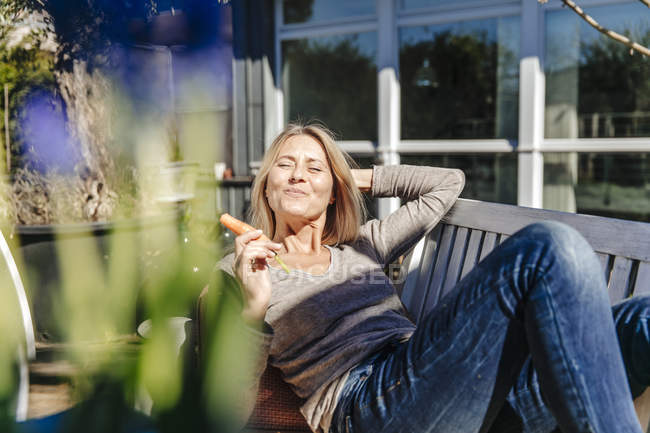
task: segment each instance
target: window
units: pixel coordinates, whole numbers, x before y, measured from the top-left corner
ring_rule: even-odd
[[[286,117],[287,121],[316,119],[323,122],[337,134],[339,139],[348,140],[375,140],[377,136],[377,95],[376,32],[363,33],[284,41],[282,45],[283,61],[282,71]]]
[[[316,22],[348,17],[355,16],[374,15],[376,7],[376,0],[350,0],[344,1],[322,0],[283,0],[283,19],[285,24]]]
[[[573,206],[575,212],[650,222],[650,153],[575,153],[565,154],[553,153],[545,154],[544,181],[545,207],[560,206],[566,207]]]
[[[468,3],[473,4],[478,4],[482,3],[483,5],[487,2],[478,0],[398,0],[398,4],[400,9],[406,10],[411,9],[420,9],[433,7],[440,6],[454,6],[460,4]]]
[[[501,203],[516,204],[517,200],[517,153],[484,153],[478,154],[413,155],[402,155],[401,164],[435,166],[462,169],[465,175],[466,181],[461,197]]]
[[[546,101],[545,132],[546,138],[585,138],[650,136],[650,59],[638,54],[630,55],[626,46],[597,32],[572,11],[554,10],[546,13]],[[588,13],[604,26],[623,34],[646,46],[650,46],[650,15],[646,6],[638,2],[588,8]]]
[[[557,210],[612,214],[612,205],[589,204],[594,191],[604,185],[623,194],[608,200],[620,207],[619,217],[637,219],[648,218],[642,209],[649,201],[646,183],[636,182],[637,196],[624,181],[582,170],[589,156],[595,166],[626,167],[632,171],[649,170],[645,162],[650,150],[650,60],[639,54],[630,55],[627,47],[602,35],[558,0],[532,7],[523,0],[276,0],[276,45],[280,54],[276,59],[275,69],[283,90],[275,94],[276,107],[284,121],[319,119],[336,132],[344,147],[367,163],[381,156],[382,160],[455,167],[465,170],[467,181],[463,197],[506,203],[540,206]],[[583,0],[587,12],[605,26],[650,47],[650,17],[646,6],[635,0]],[[545,95],[545,116],[527,106],[519,108],[520,82],[534,95]],[[537,57],[544,70],[544,80],[533,67],[520,71],[522,57]],[[534,174],[540,152],[544,159],[544,180]],[[534,144],[535,158],[520,158],[519,150],[529,151]],[[519,168],[523,176],[531,176],[517,190]],[[538,103],[527,98],[524,104]]]
[[[401,99],[401,130],[403,139],[464,139],[517,138],[519,46],[519,17],[505,17],[492,19],[457,22],[448,24],[400,28],[399,33],[399,48]]]

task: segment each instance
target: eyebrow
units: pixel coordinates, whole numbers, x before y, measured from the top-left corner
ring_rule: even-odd
[[[287,159],[291,160],[295,162],[295,157],[294,157],[290,155],[282,155],[278,157],[276,161],[282,159]],[[307,159],[308,164],[310,162],[317,162],[323,164],[324,164],[324,161],[323,160],[318,158],[311,157]]]

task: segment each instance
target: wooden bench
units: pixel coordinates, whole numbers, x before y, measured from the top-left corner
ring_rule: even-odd
[[[470,200],[460,199],[440,223],[413,248],[402,263],[399,280],[396,285],[406,309],[416,323],[437,304],[440,299],[465,275],[496,246],[518,230],[531,223],[547,220],[559,221],[575,228],[587,239],[600,258],[606,278],[612,304],[629,296],[650,294],[650,224],[616,219],[536,209]],[[301,402],[284,383],[278,370],[268,367],[262,378],[256,406],[248,426],[249,431],[265,432],[310,432],[308,427],[298,410]],[[650,417],[649,404],[645,404],[643,416]],[[649,400],[647,391],[643,399]]]

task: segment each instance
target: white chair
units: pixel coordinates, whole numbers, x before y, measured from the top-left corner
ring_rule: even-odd
[[[29,305],[23,284],[14,259],[4,236],[0,231],[0,251],[2,260],[0,260],[0,273],[2,285],[0,288],[3,301],[14,301],[18,311],[24,335],[21,335],[23,344],[19,345],[17,357],[19,372],[19,381],[16,399],[16,411],[15,415],[16,421],[22,421],[27,418],[29,389],[29,381],[28,362],[35,359],[36,355],[35,344],[35,338]]]

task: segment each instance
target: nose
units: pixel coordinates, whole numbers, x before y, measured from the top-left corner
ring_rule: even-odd
[[[304,180],[304,168],[300,165],[302,164],[296,164],[291,174],[289,181],[292,182],[297,182],[299,181]]]

